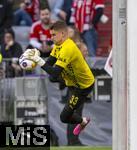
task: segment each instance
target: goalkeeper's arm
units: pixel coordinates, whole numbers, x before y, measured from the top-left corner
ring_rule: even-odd
[[[50,55],[47,60],[45,64],[43,65],[45,66],[40,67],[47,72],[48,72],[49,75],[50,73],[49,80],[52,82],[57,82],[62,83],[63,80],[60,75],[62,70],[62,68],[58,66],[53,67],[53,69],[51,68],[55,63],[57,59],[54,57]]]
[[[47,63],[45,63],[41,68],[45,71],[54,79],[58,79],[63,69],[63,68],[57,65],[53,66],[51,66]]]
[[[55,63],[57,59],[54,57],[50,55],[47,60],[46,63],[47,64],[51,66],[53,66]]]
[[[62,67],[58,66],[57,65],[53,66],[55,63],[57,59],[55,57],[51,56],[49,56],[49,57],[45,63],[44,62],[42,66],[41,64],[41,68],[49,74],[53,80],[57,80],[59,77],[63,69]]]

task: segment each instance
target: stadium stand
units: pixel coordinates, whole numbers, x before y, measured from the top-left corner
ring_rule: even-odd
[[[103,56],[101,57],[108,56],[109,52],[108,51],[108,45],[110,44],[110,40],[112,35],[112,1],[110,0],[105,0],[105,6],[104,13],[107,17],[108,16],[109,19],[107,23],[105,24],[99,23],[98,30],[98,35],[99,33],[98,43],[97,56]]]

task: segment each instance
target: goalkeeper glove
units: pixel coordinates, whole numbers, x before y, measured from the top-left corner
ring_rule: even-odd
[[[24,53],[24,55],[25,57],[30,59],[37,63],[39,66],[43,66],[45,63],[45,62],[40,56],[40,52],[36,49],[27,49]]]

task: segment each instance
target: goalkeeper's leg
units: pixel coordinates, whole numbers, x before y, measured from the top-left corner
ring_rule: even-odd
[[[80,116],[76,113],[75,112],[75,111],[66,104],[63,110],[60,115],[60,118],[63,123],[77,124],[82,122],[82,117]]]
[[[73,132],[75,135],[78,135],[85,127],[89,122],[90,120],[84,117],[82,118],[83,117],[79,115],[74,111],[77,109],[84,103],[86,95],[90,93],[89,92],[92,90],[90,89],[88,89],[84,91],[82,90],[78,91],[80,90],[74,90],[74,92],[71,96],[68,102],[65,106],[62,112],[61,113],[60,118],[63,123],[78,124],[78,126],[77,126],[75,130],[74,128],[75,133]]]

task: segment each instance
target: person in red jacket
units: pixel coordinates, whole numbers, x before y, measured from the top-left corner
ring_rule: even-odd
[[[104,4],[103,0],[73,0],[72,5],[72,10],[71,14],[70,23],[73,23],[77,29],[81,32],[81,35],[88,48],[89,54],[91,56],[96,56],[97,42],[97,34],[96,29],[97,25],[100,20],[101,17],[103,13]]]
[[[45,57],[49,56],[50,53],[52,48],[52,44],[53,44],[51,40],[50,29],[49,30],[50,26],[51,22],[52,22],[50,16],[50,10],[47,8],[41,8],[40,13],[40,20],[34,23],[31,28],[30,37],[30,45],[34,48],[35,48],[39,49],[41,53],[41,57]],[[29,48],[31,48],[30,46]]]

